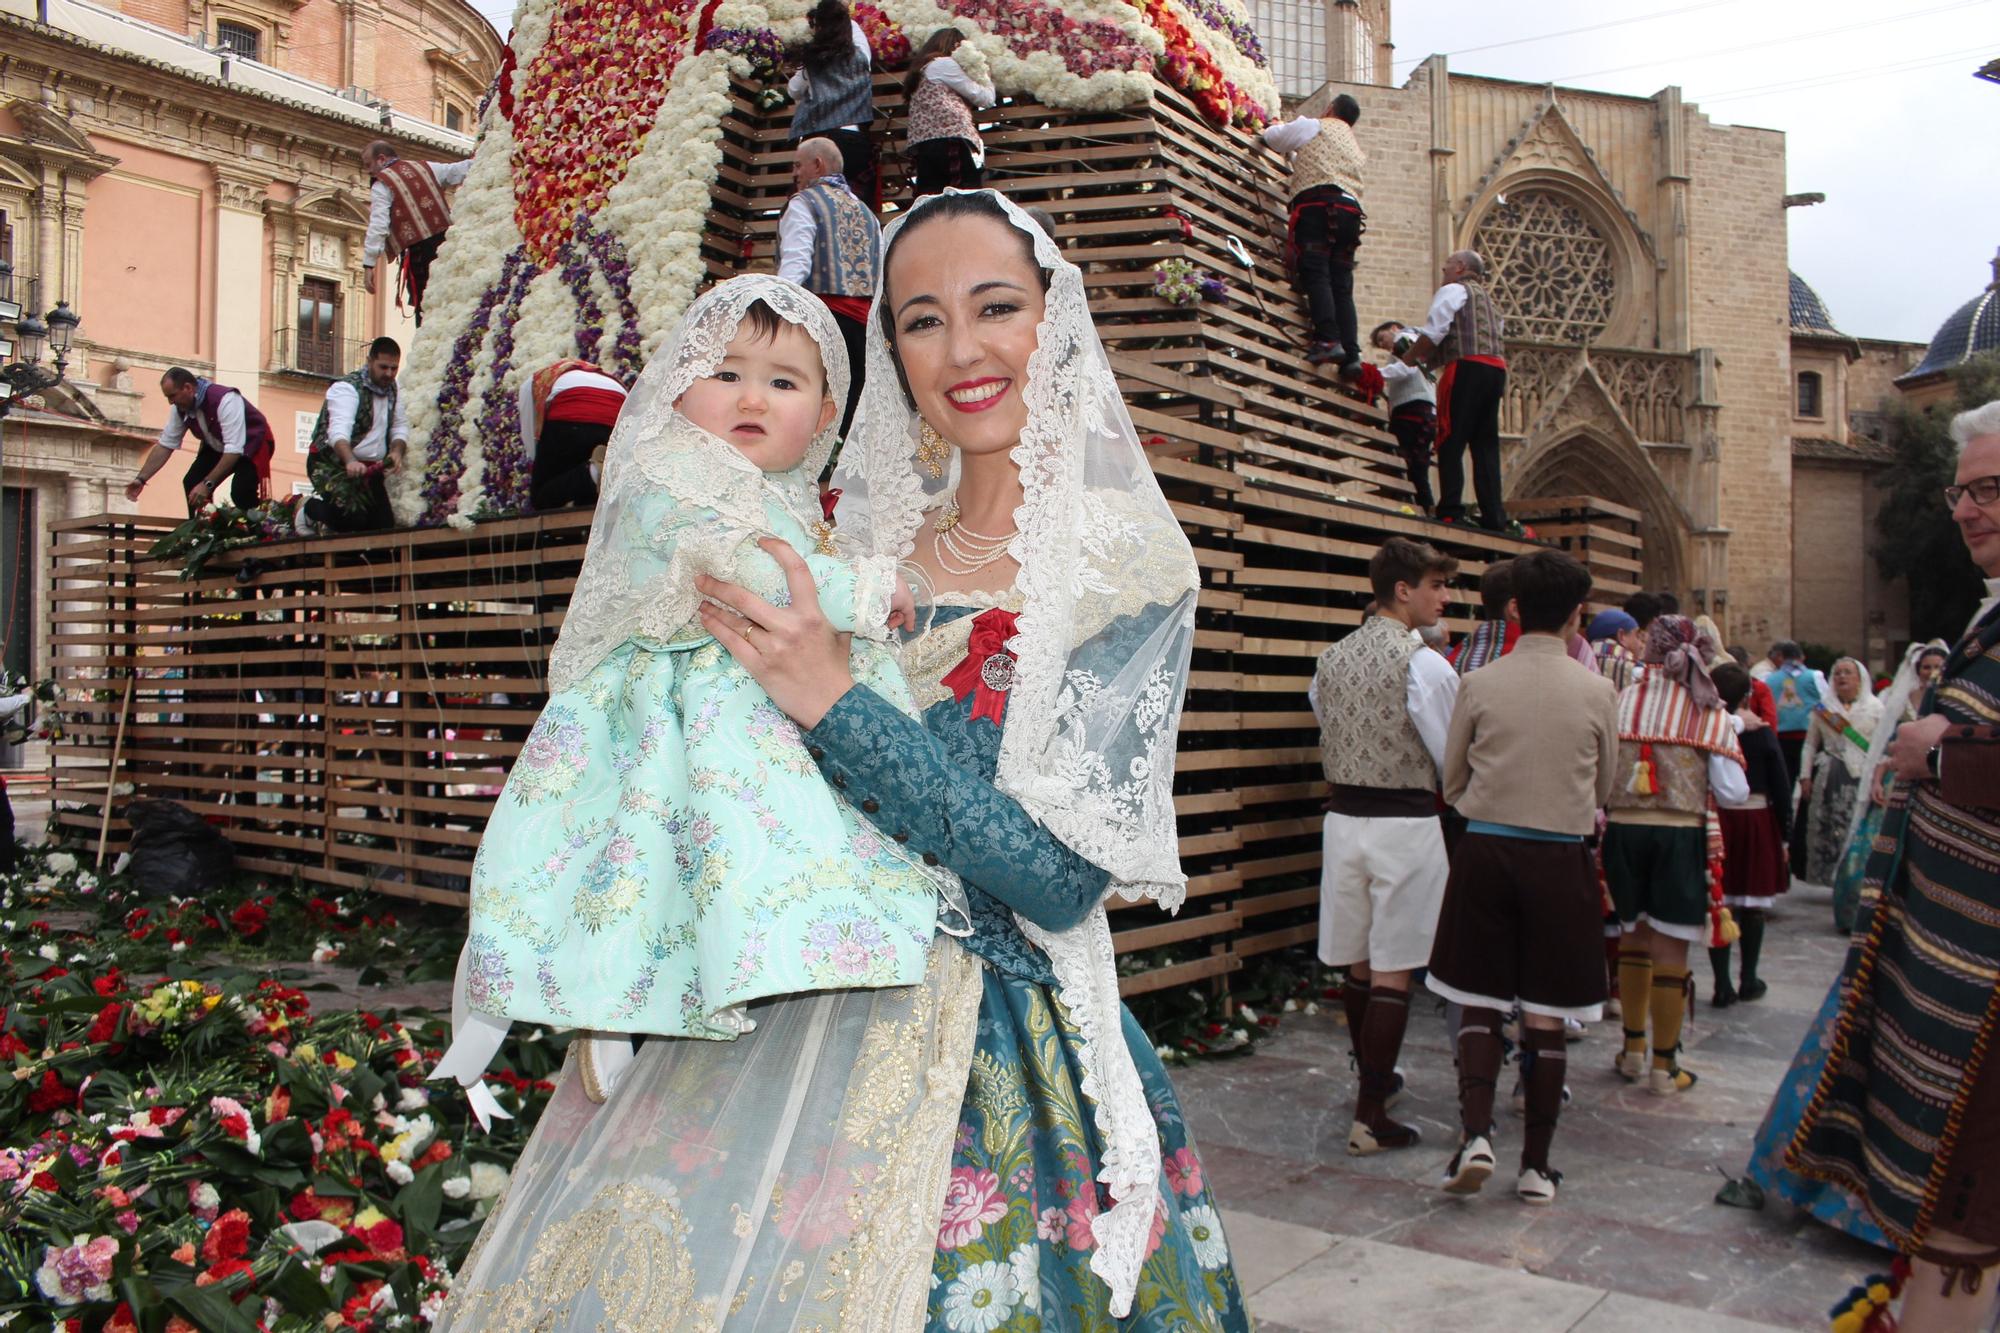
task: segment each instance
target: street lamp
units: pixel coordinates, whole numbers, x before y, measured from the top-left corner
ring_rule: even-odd
[[[0,419],[7,415],[17,398],[50,389],[64,380],[80,317],[64,300],[42,317],[33,313],[37,282],[29,279],[27,308],[14,298],[14,275],[12,265],[0,259],[0,323],[12,323],[14,338],[0,337],[0,397]],[[54,354],[53,369],[44,369],[40,363],[46,346]]]

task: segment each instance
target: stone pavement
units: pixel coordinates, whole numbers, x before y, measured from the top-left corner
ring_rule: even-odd
[[[1344,1152],[1354,1089],[1345,1025],[1336,1005],[1315,1015],[1289,1014],[1277,1034],[1250,1057],[1177,1070],[1175,1080],[1224,1216],[1251,1309],[1265,1333],[1434,1330],[1458,1320],[1515,1333],[1824,1329],[1826,1310],[1855,1280],[1886,1267],[1886,1257],[1771,1200],[1759,1214],[1713,1204],[1721,1169],[1739,1175],[1768,1101],[1838,969],[1846,942],[1832,931],[1829,892],[1797,885],[1770,924],[1762,971],[1771,988],[1765,1000],[1717,1012],[1705,1004],[1711,981],[1705,955],[1696,962],[1698,1001],[1683,1063],[1702,1077],[1692,1094],[1664,1100],[1613,1073],[1618,1023],[1609,1019],[1569,1048],[1572,1103],[1565,1111],[1551,1157],[1567,1176],[1559,1200],[1544,1209],[1521,1204],[1512,1192],[1522,1121],[1505,1109],[1514,1071],[1502,1071],[1497,1171],[1480,1197],[1458,1201],[1434,1187],[1456,1141],[1455,1083],[1440,1004],[1416,1003],[1402,1063],[1411,1089],[1397,1114],[1420,1125],[1426,1141],[1414,1150],[1353,1159]]]

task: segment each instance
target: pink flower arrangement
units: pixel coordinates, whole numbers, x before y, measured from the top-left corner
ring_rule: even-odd
[[[954,1166],[947,1188],[939,1231],[939,1249],[952,1250],[976,1240],[985,1227],[1000,1220],[1006,1214],[1006,1205],[1001,1196],[999,1176],[990,1170]]]

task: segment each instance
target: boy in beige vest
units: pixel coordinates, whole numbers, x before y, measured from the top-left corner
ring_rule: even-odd
[[[1415,631],[1436,624],[1451,599],[1449,581],[1458,563],[1431,547],[1398,537],[1387,541],[1369,561],[1377,612],[1320,656],[1309,697],[1320,726],[1323,769],[1332,790],[1325,819],[1318,956],[1328,965],[1348,972],[1343,997],[1359,1073],[1359,1093],[1347,1151],[1355,1156],[1418,1143],[1418,1131],[1389,1119],[1387,1106],[1399,1090],[1396,1063],[1406,1029],[1411,972],[1427,963],[1448,867],[1435,792],[1459,681],[1449,662],[1423,646]]]

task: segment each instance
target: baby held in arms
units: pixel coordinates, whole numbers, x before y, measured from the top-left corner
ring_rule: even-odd
[[[823,303],[792,283],[757,274],[722,283],[699,298],[628,400],[608,450],[603,494],[572,603],[550,661],[550,698],[498,798],[473,866],[470,933],[459,966],[455,1041],[434,1077],[457,1077],[486,1114],[496,1109],[478,1081],[512,1021],[581,1029],[584,1087],[602,1101],[634,1054],[629,1034],[730,1040],[755,1028],[753,1002],[804,991],[910,985],[922,980],[941,896],[958,902],[957,881],[879,833],[821,774],[794,725],[700,624],[697,576],[737,583],[780,605],[789,600],[786,572],[769,548],[776,538],[809,570],[826,617],[852,638],[853,678],[916,715],[888,637],[914,620],[911,594],[890,560],[841,558],[820,515],[817,480],[829,457],[847,376],[844,346]]]

